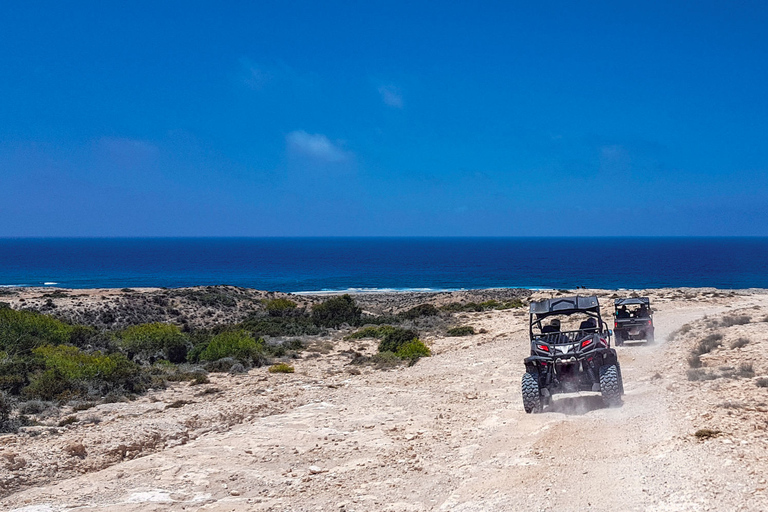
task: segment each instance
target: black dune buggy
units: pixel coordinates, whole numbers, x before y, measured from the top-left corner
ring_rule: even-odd
[[[650,343],[654,343],[654,327],[649,297],[637,297],[635,298],[623,298],[615,299],[614,304],[615,308],[614,317],[614,333],[616,337],[616,345],[619,346],[623,345],[624,341],[635,340],[644,340]]]
[[[526,371],[522,379],[522,395],[524,408],[527,413],[541,412],[544,406],[550,403],[553,394],[586,391],[600,392],[607,406],[621,405],[621,397],[624,393],[621,370],[615,349],[610,347],[610,332],[601,317],[599,304],[596,296],[586,297],[577,296],[551,299],[530,303],[529,333],[531,344],[531,356],[524,360]]]

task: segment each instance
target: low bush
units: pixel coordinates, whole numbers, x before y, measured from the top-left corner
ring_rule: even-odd
[[[741,363],[736,373],[736,376],[742,378],[751,378],[755,376],[754,368],[752,363]]]
[[[177,409],[189,404],[193,404],[195,402],[184,400],[177,400],[166,406],[166,409]]]
[[[430,350],[420,339],[413,339],[400,347],[396,354],[399,358],[409,360],[413,363],[422,357],[428,357],[432,354]]]
[[[461,337],[465,336],[474,335],[476,330],[471,326],[459,326],[449,329],[447,332],[447,336],[456,337]]]
[[[708,372],[702,368],[688,369],[686,373],[688,381],[698,381],[713,380],[719,378],[716,374]]]
[[[712,429],[704,428],[705,429],[700,429],[696,431],[694,435],[699,439],[707,439],[715,437],[722,433],[721,431]]]
[[[378,368],[382,369],[387,368],[391,368],[399,366],[402,364],[403,360],[394,353],[390,351],[375,353],[370,359],[371,363],[375,365]]]
[[[324,332],[322,328],[315,324],[309,316],[269,317],[264,317],[257,314],[251,314],[237,327],[250,332],[256,337],[268,336],[272,337],[289,336],[318,335]]]
[[[384,336],[378,346],[378,352],[388,352],[397,353],[402,346],[418,338],[418,333],[413,330],[395,327]]]
[[[746,338],[741,337],[736,340],[730,344],[730,348],[733,349],[742,348],[749,344],[750,340]]]
[[[118,353],[107,355],[97,352],[90,354],[81,351],[76,347],[63,345],[53,346],[47,345],[33,350],[43,369],[31,377],[29,385],[21,391],[26,397],[47,400],[62,399],[92,395],[103,395],[115,391],[135,393],[143,392],[149,384],[149,376],[147,372],[130,361],[123,355]]]
[[[190,343],[186,336],[176,325],[161,323],[151,323],[132,326],[118,333],[119,345],[122,350],[127,353],[129,358],[138,361],[152,363],[157,360],[164,359],[176,363],[185,362]]]
[[[285,363],[278,363],[269,367],[268,370],[271,373],[294,373],[294,367]]]
[[[72,407],[72,411],[77,412],[87,410],[92,408],[96,406],[96,402],[87,401],[85,402],[76,402]]]
[[[397,328],[390,325],[382,325],[380,326],[367,326],[354,332],[346,337],[348,339],[358,339],[371,338],[380,339],[384,337],[388,334],[394,332]]]
[[[263,301],[265,309],[270,316],[277,317],[287,316],[297,309],[297,303],[285,298],[278,298],[274,299],[266,299]]]
[[[422,304],[414,307],[406,311],[402,312],[397,315],[400,318],[404,320],[412,320],[423,317],[428,316],[437,316],[440,312],[434,305],[430,304]]]
[[[764,377],[763,377],[756,379],[755,383],[757,387],[765,388],[768,387],[768,378]]]
[[[362,309],[357,306],[353,298],[347,294],[331,298],[321,303],[313,306],[311,316],[314,323],[320,327],[336,328],[344,324],[353,325],[358,325],[362,316]]]
[[[34,415],[39,414],[47,410],[47,409],[55,407],[52,402],[47,402],[35,399],[18,404],[19,414],[28,415]]]
[[[235,359],[230,357],[226,357],[218,360],[207,362],[205,365],[205,369],[209,372],[220,373],[229,372],[232,367],[236,364],[241,364]]]
[[[76,416],[72,415],[65,418],[64,418],[58,422],[58,427],[62,427],[76,423],[78,420]]]
[[[692,349],[692,354],[697,355],[701,355],[709,353],[722,345],[722,341],[723,337],[722,334],[711,334],[700,340],[696,346]]]
[[[233,307],[238,304],[231,289],[220,287],[208,286],[201,289],[183,289],[173,291],[171,295],[175,297],[179,297],[198,304],[202,306],[218,308],[227,307]]]
[[[751,322],[751,317],[744,315],[730,315],[722,318],[719,324],[725,327],[729,327],[737,325],[743,325],[747,324]]]
[[[688,363],[691,368],[699,368],[702,366],[702,362],[699,354],[691,354],[687,359]]]
[[[215,361],[224,358],[233,358],[246,363],[250,363],[260,360],[264,353],[264,344],[262,339],[256,340],[251,334],[241,330],[225,332],[218,334],[212,338],[210,342],[200,354],[200,360],[207,361]]]
[[[457,302],[446,304],[439,309],[449,312],[479,312],[491,310],[501,310],[524,307],[525,303],[519,299],[514,299],[503,302],[493,299],[479,303],[472,302],[465,303]]]
[[[684,335],[692,330],[692,326],[689,324],[685,324],[678,329],[670,333],[667,338],[667,342],[671,342],[678,338],[680,335]]]

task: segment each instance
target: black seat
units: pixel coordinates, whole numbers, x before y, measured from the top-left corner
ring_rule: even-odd
[[[596,332],[596,328],[597,328],[596,322],[594,318],[589,318],[588,320],[582,321],[579,327],[579,330],[590,332]]]

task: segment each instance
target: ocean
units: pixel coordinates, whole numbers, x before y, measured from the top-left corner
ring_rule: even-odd
[[[638,289],[664,287],[768,288],[768,238],[147,238],[116,238],[74,239],[0,239],[0,286],[53,286],[74,288],[175,287],[224,284],[288,292],[355,290],[442,290],[511,287],[554,289],[579,287]]]

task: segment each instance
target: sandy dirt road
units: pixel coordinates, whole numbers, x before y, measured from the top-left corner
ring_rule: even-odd
[[[226,375],[213,382],[225,391],[210,407],[228,407],[225,411],[250,410],[257,401],[277,402],[291,398],[291,406],[276,414],[246,418],[235,425],[196,434],[188,442],[76,477],[60,480],[12,494],[4,500],[1,510],[48,511],[256,510],[531,511],[623,510],[627,511],[768,510],[763,471],[768,442],[764,431],[749,438],[699,441],[691,433],[707,425],[709,402],[696,399],[700,390],[685,380],[683,345],[662,341],[679,326],[746,306],[768,313],[768,295],[750,295],[729,301],[657,302],[657,343],[652,346],[626,346],[618,348],[627,393],[622,408],[605,409],[599,397],[590,394],[559,396],[544,414],[526,415],[522,408],[519,385],[527,352],[526,315],[519,311],[467,314],[466,322],[489,332],[474,337],[434,339],[434,356],[420,361],[416,366],[392,371],[365,371],[360,375],[328,370],[333,361],[299,361],[296,374],[264,376],[264,370],[255,371],[229,386]],[[139,428],[143,415],[127,411],[105,423],[121,429]],[[124,405],[136,412],[170,396],[160,394],[148,400]]]

